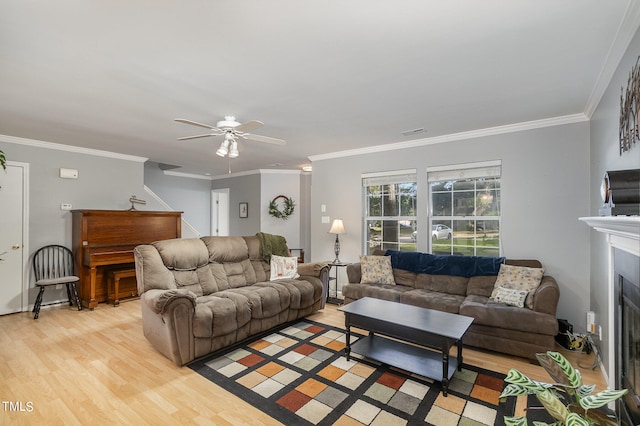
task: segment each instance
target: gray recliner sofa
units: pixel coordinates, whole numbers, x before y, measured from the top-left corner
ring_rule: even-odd
[[[348,284],[343,284],[342,291],[346,303],[365,297],[373,297],[473,317],[473,322],[463,339],[463,344],[536,360],[535,353],[555,350],[555,337],[558,332],[556,310],[560,294],[558,284],[553,277],[545,275],[533,295],[533,309],[510,306],[493,301],[490,297],[498,275],[460,276],[441,274],[417,273],[393,267],[394,284],[361,284],[361,263],[347,265]],[[542,268],[541,262],[535,260],[517,260],[505,259],[504,264],[534,268]],[[449,260],[453,262],[462,257],[451,256]],[[377,252],[379,256],[385,252]]]
[[[134,250],[138,291],[141,301],[143,332],[148,341],[161,353],[179,366],[282,324],[301,318],[323,308],[328,290],[328,266],[324,263],[298,264],[299,278],[270,281],[270,263],[262,258],[259,239],[255,236],[237,237],[212,237],[166,240],[138,246]]]

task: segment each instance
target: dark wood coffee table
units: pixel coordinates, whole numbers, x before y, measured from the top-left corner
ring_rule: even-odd
[[[372,359],[442,382],[443,395],[447,396],[449,381],[457,369],[460,370],[463,362],[462,351],[462,338],[473,321],[472,317],[457,315],[395,302],[366,297],[337,309],[345,313],[346,339],[345,355],[349,361],[351,351]],[[351,344],[351,326],[369,331],[369,335]],[[449,360],[449,350],[453,345],[457,345],[457,358]],[[393,340],[382,336],[392,337],[403,341]],[[404,342],[415,343],[418,347]]]

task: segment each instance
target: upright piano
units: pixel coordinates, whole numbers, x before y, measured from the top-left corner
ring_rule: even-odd
[[[156,241],[181,237],[181,212],[161,212],[130,210],[72,210],[72,248],[74,253],[76,274],[80,279],[78,290],[83,306],[93,309],[100,302],[107,301],[107,275],[110,270],[134,268],[133,249],[138,245]],[[137,294],[135,278],[128,283],[121,283],[121,295],[115,295],[116,299]]]

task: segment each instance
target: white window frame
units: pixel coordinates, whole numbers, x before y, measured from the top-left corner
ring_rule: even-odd
[[[369,253],[369,245],[367,225],[369,221],[398,221],[396,222],[407,221],[417,223],[417,211],[419,204],[417,194],[416,197],[416,213],[412,216],[401,215],[391,216],[369,216],[369,201],[367,198],[367,192],[366,188],[370,186],[398,184],[403,183],[415,183],[417,192],[418,181],[417,170],[415,169],[400,170],[383,172],[367,173],[361,175],[362,181],[363,214],[362,227],[362,233],[363,237],[362,246],[362,253]],[[383,247],[385,241],[380,241],[381,247]],[[399,249],[401,243],[398,242]]]
[[[501,222],[502,217],[501,202],[498,208],[499,212],[498,216],[478,216],[474,215],[466,216],[454,215],[453,206],[452,207],[451,215],[445,216],[434,216],[433,211],[433,204],[432,182],[450,181],[487,178],[496,177],[500,179],[500,187],[496,190],[500,191],[500,196],[498,200],[502,200],[502,164],[501,160],[490,161],[431,167],[427,167],[428,202],[429,208],[427,232],[429,252],[433,254],[434,248],[434,242],[432,238],[431,231],[433,225],[445,222],[451,223],[462,220],[473,220],[477,225],[477,221],[497,221],[498,233],[498,256],[502,255],[502,230]],[[473,255],[483,255],[478,253],[478,249],[486,248],[487,246],[477,245],[477,234],[474,234]],[[451,251],[455,253],[455,247],[452,240]],[[476,183],[475,181],[473,192],[477,192]]]

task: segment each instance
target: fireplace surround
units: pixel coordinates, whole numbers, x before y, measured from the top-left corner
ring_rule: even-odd
[[[627,395],[616,402],[616,410],[623,425],[635,425],[640,424],[640,268],[640,216],[610,216],[608,217],[585,217],[580,219],[596,230],[606,234],[609,248],[608,294],[610,299],[608,305],[609,335],[615,337],[609,340],[608,386],[613,389],[627,388],[629,391]]]

